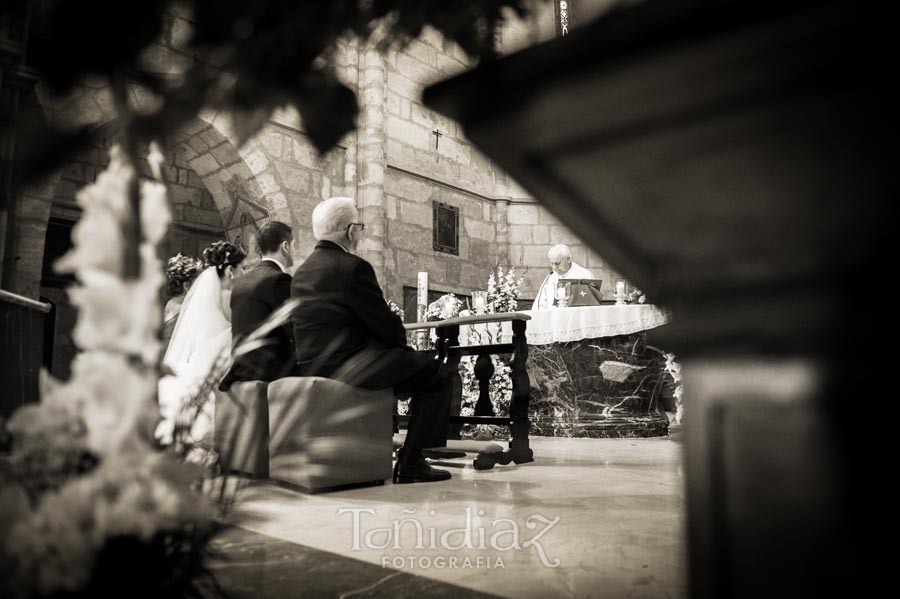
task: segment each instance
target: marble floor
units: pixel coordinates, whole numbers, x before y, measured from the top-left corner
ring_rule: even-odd
[[[273,552],[255,567],[257,583],[250,585],[261,596],[259,568],[283,569],[294,561],[300,562],[273,577],[285,584],[270,586],[271,596],[354,596],[496,596],[520,599],[560,597],[658,598],[686,596],[683,482],[681,444],[671,437],[643,439],[589,439],[531,438],[536,462],[524,465],[498,466],[489,471],[474,471],[469,458],[438,463],[454,473],[452,480],[440,483],[367,487],[308,496],[269,482],[255,482],[243,489],[231,521],[249,534],[230,533],[234,556],[243,539],[246,556],[268,543]],[[302,594],[301,588],[320,588],[322,593]],[[300,578],[293,587],[289,576]],[[323,582],[329,582],[331,591],[324,590]]]

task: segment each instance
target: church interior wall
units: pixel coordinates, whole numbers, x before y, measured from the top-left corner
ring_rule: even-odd
[[[270,217],[292,225],[297,243],[295,259],[303,260],[315,246],[311,225],[311,210],[323,199],[340,194],[356,198],[364,217],[373,221],[363,254],[372,261],[389,298],[402,299],[404,286],[414,286],[417,271],[429,271],[432,288],[466,295],[485,286],[488,273],[498,265],[515,267],[524,278],[523,298],[532,299],[547,269],[546,251],[553,243],[569,243],[576,261],[594,271],[596,277],[611,280],[615,275],[601,260],[470,143],[458,124],[425,108],[420,101],[423,87],[467,69],[472,63],[461,50],[428,27],[419,38],[401,50],[387,51],[375,69],[356,42],[342,42],[338,68],[342,79],[356,89],[363,105],[359,130],[347,135],[337,149],[320,158],[304,133],[298,114],[292,108],[277,111],[259,133],[241,146],[223,115],[204,115],[179,136],[165,169],[172,193],[174,226],[171,253],[198,254],[208,243],[224,234],[230,239],[244,239]],[[51,104],[45,97],[43,103],[54,120],[75,124],[108,121],[112,112],[110,92],[87,81],[72,97]],[[175,7],[167,19],[165,35],[144,56],[149,69],[174,73],[182,72],[192,59],[180,50],[191,29],[190,15]],[[93,180],[108,160],[107,148],[94,148],[66,167],[52,193],[52,203],[72,205],[76,188]],[[505,53],[553,36],[551,9],[528,21],[510,22],[498,40],[498,47]],[[459,255],[452,255],[432,250],[433,200],[459,208]],[[374,92],[383,97],[374,119],[367,119],[365,96]],[[37,296],[41,259],[38,252],[27,269],[37,276],[25,295]],[[135,103],[149,101],[135,89]],[[239,217],[243,214],[252,217],[251,229]],[[371,77],[378,77],[382,83],[372,86]],[[615,285],[607,284],[603,293],[608,294]]]
[[[549,272],[548,250],[554,245],[560,243],[569,245],[573,261],[589,269],[595,278],[603,280],[601,287],[601,293],[604,299],[614,299],[615,281],[621,277],[581,240],[545,208],[533,201],[512,203],[507,210],[509,233],[509,253],[511,264],[523,278],[521,289],[523,299],[533,300],[544,278]]]

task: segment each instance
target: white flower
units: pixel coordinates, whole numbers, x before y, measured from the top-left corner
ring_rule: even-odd
[[[165,186],[157,182],[151,181],[144,181],[141,186],[141,218],[142,228],[146,241],[151,244],[156,245],[162,241],[171,223],[171,217],[168,205]]]
[[[74,248],[56,262],[55,267],[59,272],[76,272],[86,268],[120,275],[122,268],[122,225],[128,217],[128,193],[129,181],[136,175],[130,165],[124,160],[121,148],[114,146],[110,154],[110,162],[106,170],[100,173],[94,183],[83,188],[76,194],[76,200],[84,211],[79,221],[72,230]]]

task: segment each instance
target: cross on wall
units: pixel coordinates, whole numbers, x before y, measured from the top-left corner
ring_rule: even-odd
[[[439,140],[443,135],[438,129],[436,129],[431,133],[436,136],[435,137],[435,150],[438,150]]]

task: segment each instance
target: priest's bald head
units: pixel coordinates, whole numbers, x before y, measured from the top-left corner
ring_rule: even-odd
[[[551,270],[558,274],[564,274],[570,270],[572,263],[570,248],[566,245],[562,244],[557,244],[550,248],[548,252],[548,257]]]
[[[349,252],[355,251],[362,236],[365,225],[360,220],[355,201],[348,197],[332,197],[318,204],[314,209],[312,215],[312,226],[314,235],[319,241],[327,240],[339,245]]]

